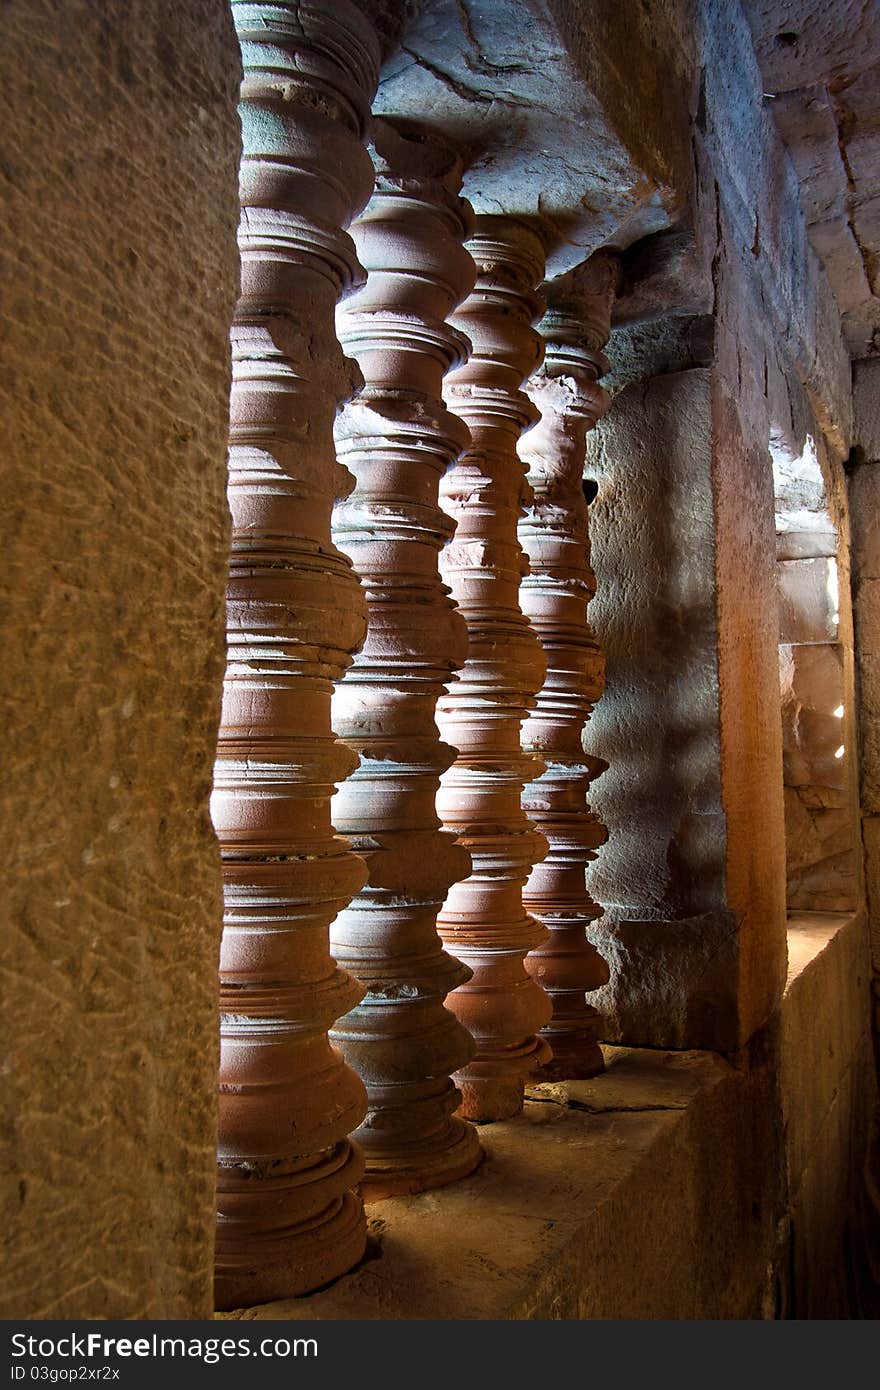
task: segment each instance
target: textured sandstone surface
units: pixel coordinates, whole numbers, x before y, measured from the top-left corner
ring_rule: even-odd
[[[736,1036],[736,924],[726,904],[727,827],[721,787],[715,555],[709,371],[674,372],[622,390],[590,438],[587,467],[600,486],[590,512],[593,564],[600,582],[589,613],[606,655],[606,687],[586,730],[585,748],[610,764],[590,787],[593,808],[609,828],[609,839],[588,875],[591,891],[606,913],[589,934],[612,966],[612,980],[595,998],[606,1017],[606,1036],[655,1045],[729,1045]]]
[[[2,623],[3,847],[3,1265],[0,1306],[5,1317],[201,1317],[210,1313],[217,1055],[216,977],[220,927],[220,861],[207,810],[223,662],[223,595],[229,537],[225,493],[229,371],[228,329],[237,281],[238,51],[226,5],[219,0],[154,0],[138,5],[14,0],[4,7],[0,79],[0,278],[3,322],[0,409],[4,417]]]
[[[744,1042],[777,1004],[785,969],[785,839],[780,770],[781,746],[778,676],[778,631],[774,589],[776,574],[772,475],[765,443],[749,437],[751,420],[741,418],[735,405],[737,387],[720,369],[713,394],[715,509],[718,542],[717,561],[722,792],[728,828],[727,903],[738,922],[740,1039]]]
[[[863,810],[868,816],[880,815],[880,652],[876,636],[880,630],[880,459],[857,467],[850,479],[853,520],[853,589],[859,662],[860,719],[862,798]]]
[[[224,497],[229,325],[236,284],[237,55],[225,0],[7,2],[0,91],[2,403],[9,434],[3,610],[7,976],[2,1211],[6,1252],[0,1306],[7,1315],[203,1316],[211,1309],[219,866],[206,808],[219,705],[228,524]],[[603,594],[602,544],[620,572],[616,667],[608,649],[620,748],[594,723],[597,751],[612,761],[603,813],[613,829],[594,894],[611,903],[609,1035],[674,1045],[736,1046],[773,1008],[784,972],[783,834],[769,435],[779,423],[798,436],[812,409],[840,459],[850,448],[850,371],[837,309],[858,314],[875,271],[876,201],[857,196],[875,175],[870,148],[878,106],[872,73],[831,92],[858,59],[867,5],[835,5],[849,31],[838,67],[813,71],[800,44],[775,46],[798,80],[822,87],[773,111],[739,4],[707,0],[698,26],[679,0],[594,0],[588,25],[576,0],[432,0],[387,66],[379,106],[432,121],[473,157],[466,189],[482,211],[549,215],[554,272],[611,236],[623,246],[677,217],[693,176],[694,229],[621,307],[618,358],[629,386],[608,421],[607,480],[596,506],[595,561]],[[424,1316],[471,1316],[483,1306],[507,1316],[731,1315],[755,1311],[768,1264],[795,1267],[777,1238],[822,1254],[846,1193],[840,1165],[856,1161],[870,1078],[850,1061],[862,1002],[857,948],[821,944],[797,1019],[786,1025],[788,1111],[771,1115],[766,1073],[743,1079],[716,1058],[625,1059],[587,1092],[547,1092],[518,1123],[493,1126],[490,1161],[455,1192],[395,1203],[373,1221],[376,1254],[331,1295],[274,1306],[286,1316],[411,1315],[413,1287],[425,1290]],[[875,921],[880,900],[880,676],[875,637],[880,619],[878,381],[871,362],[856,371],[855,596],[860,638],[865,842]],[[787,1178],[795,1199],[777,1236],[781,1119],[794,1133]],[[412,0],[360,0],[388,40]],[[780,137],[787,110],[806,139],[795,177]],[[809,22],[821,34],[829,6],[813,0]],[[749,0],[772,17],[794,6]],[[642,323],[673,308],[688,318]],[[800,1246],[799,1221],[819,1221]],[[555,1143],[538,1151],[536,1126]]]
[[[591,888],[600,903],[644,920],[696,913],[717,902],[723,889],[724,836],[718,779],[717,676],[715,650],[711,453],[708,434],[710,374],[697,370],[662,376],[620,392],[588,440],[588,471],[599,481],[599,493],[590,510],[592,558],[600,582],[589,613],[606,654],[606,685],[586,731],[586,749],[610,763],[591,789],[594,808],[609,827],[609,840],[591,871]]]
[[[613,765],[595,786],[595,805],[610,827],[609,843],[591,877],[592,892],[611,908],[595,940],[613,967],[604,1001],[611,1038],[658,1044],[730,1046],[747,1038],[774,1009],[784,980],[784,822],[779,705],[776,551],[773,475],[767,443],[775,430],[801,438],[814,412],[839,460],[847,451],[850,414],[848,362],[828,281],[810,248],[799,208],[797,178],[761,96],[762,86],[746,21],[736,7],[707,3],[696,31],[701,87],[694,125],[695,181],[694,245],[662,236],[628,259],[608,385],[622,389],[597,432],[594,557],[600,587],[592,618],[608,654],[606,695],[592,722],[587,744]],[[684,331],[647,332],[645,321],[682,304],[688,317]],[[712,339],[698,324],[709,305],[716,319]],[[710,361],[709,373],[675,370]],[[638,352],[645,346],[645,372],[639,383]],[[646,783],[653,788],[649,805],[638,801]]]
[[[752,30],[767,103],[790,152],[800,181],[800,196],[811,243],[823,261],[836,299],[850,351],[857,357],[880,351],[880,259],[880,198],[878,194],[880,113],[880,12],[870,0],[745,0],[744,7]]]
[[[780,767],[773,485],[769,455],[744,439],[719,365],[714,372],[696,368],[625,387],[596,429],[589,462],[600,489],[591,511],[593,555],[600,586],[590,614],[607,655],[605,692],[586,732],[586,751],[601,754],[611,766],[594,784],[594,807],[609,827],[609,842],[590,874],[591,890],[607,914],[590,935],[612,966],[612,982],[596,997],[607,1018],[608,1037],[635,1044],[736,1047],[767,1017],[781,987],[784,964],[784,827]]]
[[[859,697],[859,747],[863,837],[873,975],[875,1047],[880,1039],[880,646],[877,639],[880,632],[880,363],[874,361],[859,363],[854,375],[855,466],[849,477],[849,498],[852,516],[852,586]]]
[[[801,210],[798,178],[773,119],[770,107],[761,97],[765,88],[754,54],[748,25],[739,7],[711,0],[705,7],[701,48],[704,65],[702,112],[698,109],[694,135],[700,193],[698,219],[703,237],[722,238],[722,251],[713,263],[717,315],[734,331],[728,384],[736,389],[739,410],[766,449],[761,403],[767,358],[786,355],[811,398],[818,419],[841,457],[848,451],[851,422],[851,368],[842,337],[837,306],[826,274],[810,244]]]
[[[730,1046],[762,1024],[778,999],[784,975],[784,810],[782,797],[774,482],[767,440],[785,438],[797,457],[815,420],[826,433],[832,462],[846,457],[851,426],[850,370],[829,281],[807,239],[796,175],[762,95],[762,81],[745,18],[739,8],[709,0],[692,34],[700,88],[694,107],[693,229],[659,233],[626,254],[607,383],[617,398],[596,433],[590,469],[600,486],[591,511],[598,594],[590,614],[608,654],[606,692],[588,731],[586,747],[612,764],[595,783],[595,808],[610,827],[609,842],[591,873],[591,891],[609,910],[593,937],[612,965],[612,979],[602,996],[609,1038],[635,1043]],[[812,586],[825,599],[823,631],[788,637],[834,640],[826,550],[805,549],[786,557],[811,574]],[[814,841],[821,827],[830,844],[814,843],[804,855],[830,861],[853,826],[834,825],[830,809],[804,827]],[[851,900],[852,862],[843,865],[847,883],[830,893],[835,907]]]
[[[772,410],[770,450],[773,462],[776,522],[779,672],[783,733],[783,768],[787,853],[787,904],[789,911],[843,911],[855,909],[860,897],[860,862],[852,618],[849,588],[849,513],[843,469],[819,435],[807,403],[803,400],[806,424],[801,432],[780,428],[776,406]]]
[[[546,939],[546,928],[526,910],[522,892],[534,864],[547,856],[548,844],[521,804],[524,786],[544,772],[544,761],[521,743],[521,728],[545,679],[547,662],[538,636],[521,605],[521,580],[528,567],[517,533],[517,521],[530,492],[517,446],[523,432],[536,423],[539,413],[521,388],[543,359],[543,339],[531,325],[539,319],[544,300],[535,292],[544,268],[543,244],[525,223],[506,217],[480,216],[466,245],[476,264],[476,284],[450,321],[472,344],[468,362],[451,371],[444,382],[444,402],[469,428],[470,444],[442,481],[439,501],[457,528],[440,556],[440,572],[467,623],[468,654],[458,677],[437,704],[437,722],[442,736],[458,753],[441,780],[436,806],[445,828],[459,835],[473,862],[468,878],[450,888],[437,922],[444,944],[474,972],[470,980],[450,993],[448,1006],[475,1037],[476,1055],[455,1077],[463,1095],[462,1114],[478,1122],[507,1118],[521,1110],[525,1078],[549,1058],[550,1048],[538,1034],[553,1014],[550,998],[524,966],[527,953]]]
[[[549,244],[548,272],[556,274],[571,268],[610,236],[623,245],[668,224],[684,208],[690,165],[686,136],[686,104],[691,78],[678,6],[652,3],[636,14],[611,0],[590,4],[590,21],[585,25],[580,5],[562,0],[427,0],[386,63],[376,103],[377,112],[420,120],[464,150],[467,167],[463,191],[478,213],[507,213],[540,220]]]
[[[853,377],[853,433],[857,459],[864,461],[880,461],[880,363],[872,361],[864,361],[854,364]]]
[[[867,1131],[877,1099],[877,1081],[871,1053],[870,1034],[865,1027],[870,973],[866,922],[863,912],[847,917],[827,912],[793,914],[788,925],[789,964],[788,981],[781,1017],[779,1079],[785,1137],[785,1182],[788,1207],[779,1229],[790,1242],[788,1313],[801,1318],[851,1317],[847,1277],[851,1278],[852,1256],[846,1251],[847,1223],[860,1204]]]

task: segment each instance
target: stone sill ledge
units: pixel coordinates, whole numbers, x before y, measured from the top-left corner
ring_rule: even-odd
[[[788,994],[797,980],[828,947],[842,929],[853,923],[861,923],[863,916],[861,911],[847,912],[799,912],[790,914],[787,923],[788,965],[785,993]]]
[[[474,1175],[444,1190],[378,1202],[368,1207],[370,1247],[363,1264],[331,1287],[308,1297],[274,1302],[223,1316],[234,1319],[617,1319],[760,1317],[775,1234],[775,1193],[766,1192],[766,1148],[774,1142],[773,1082],[769,1074],[750,1073],[709,1052],[674,1052],[606,1046],[606,1075],[589,1082],[544,1083],[531,1088],[523,1113],[517,1120],[480,1127],[487,1158]],[[800,914],[791,922],[789,988],[811,968],[853,916],[838,914]]]
[[[733,1070],[719,1056],[698,1053],[674,1054],[608,1047],[606,1075],[592,1082],[546,1084],[534,1087],[520,1118],[480,1128],[487,1159],[474,1175],[444,1190],[378,1202],[368,1208],[371,1250],[362,1265],[328,1289],[308,1297],[270,1303],[226,1316],[249,1319],[503,1319],[633,1316],[632,1311],[608,1312],[607,1259],[618,1263],[617,1280],[633,1280],[632,1243],[620,1240],[621,1219],[646,1199],[646,1178],[665,1170],[663,1153],[697,1098],[711,1094]],[[592,1284],[596,1305],[583,1301]]]

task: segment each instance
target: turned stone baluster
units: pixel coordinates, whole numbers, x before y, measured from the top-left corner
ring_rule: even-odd
[[[474,284],[475,268],[461,241],[474,222],[470,208],[458,195],[462,165],[447,147],[402,125],[376,121],[374,132],[375,193],[351,231],[369,281],[336,315],[340,340],[362,369],[366,386],[340,417],[335,431],[339,456],[358,480],[354,494],[334,509],[334,540],[351,559],[366,591],[369,617],[368,639],[333,697],[333,725],[359,758],[359,768],[337,792],[333,820],[366,858],[370,880],[332,925],[333,955],[366,985],[366,997],[331,1033],[367,1085],[369,1112],[357,1135],[366,1157],[365,1199],[443,1185],[473,1170],[481,1153],[474,1127],[454,1115],[461,1098],[449,1076],[473,1056],[472,1038],[443,1003],[450,990],[470,977],[470,971],[444,952],[435,923],[449,886],[469,873],[470,857],[436,818],[435,797],[440,777],[456,753],[441,742],[435,720],[436,702],[467,652],[467,628],[440,579],[437,554],[455,527],[437,503],[440,480],[468,442],[467,428],[442,405],[443,373],[467,359],[468,341],[443,321]]]
[[[519,607],[519,584],[526,564],[517,538],[517,521],[527,486],[516,442],[539,415],[519,387],[541,360],[542,340],[531,326],[542,304],[534,289],[543,276],[543,245],[527,225],[509,217],[484,216],[467,245],[477,264],[477,284],[452,321],[472,340],[472,357],[447,377],[444,393],[447,403],[468,425],[472,444],[446,476],[441,491],[443,506],[457,523],[456,535],[441,555],[441,570],[468,623],[469,653],[463,672],[437,707],[441,735],[459,751],[456,761],[442,779],[437,804],[444,825],[458,834],[472,855],[471,876],[451,889],[437,923],[445,943],[474,970],[471,981],[455,990],[447,1002],[476,1038],[477,1056],[455,1077],[463,1093],[462,1114],[480,1122],[508,1117],[521,1109],[525,1080],[549,1055],[549,1047],[536,1035],[552,1014],[547,994],[525,971],[524,956],[546,938],[544,927],[522,909],[522,889],[533,864],[546,853],[546,842],[521,810],[522,785],[543,771],[543,763],[520,749],[520,727],[544,678],[544,660],[538,639]]]
[[[332,962],[328,924],[364,881],[364,864],[332,830],[329,807],[333,788],[357,761],[331,730],[332,679],[340,676],[365,634],[365,604],[349,561],[331,545],[331,506],[352,484],[336,461],[332,426],[338,405],[359,383],[335,339],[336,298],[364,278],[345,226],[370,196],[373,168],[362,142],[377,77],[379,51],[372,28],[349,0],[236,4],[233,11],[242,51],[241,294],[234,319],[229,476],[233,537],[227,600],[228,656],[212,810],[223,858],[225,911],[221,958],[221,1043],[216,1301],[223,1308],[310,1291],[353,1266],[365,1248],[365,1219],[357,1188],[363,1160],[348,1136],[365,1114],[364,1085],[328,1041],[327,1027],[361,997],[361,985]]]
[[[551,1078],[587,1078],[603,1070],[604,1062],[597,1038],[599,1016],[585,996],[609,980],[609,968],[586,936],[587,924],[602,914],[586,888],[585,871],[608,832],[588,805],[589,784],[607,765],[583,752],[583,728],[604,686],[604,657],[586,616],[597,583],[590,565],[588,509],[582,483],[586,436],[611,400],[597,380],[608,365],[600,352],[608,338],[617,278],[617,258],[601,252],[581,266],[543,287],[548,309],[539,326],[545,345],[544,363],[525,388],[542,415],[540,422],[523,442],[520,452],[528,467],[533,499],[518,527],[530,568],[521,590],[521,602],[541,640],[547,661],[547,677],[523,729],[523,747],[545,760],[545,773],[524,788],[523,808],[549,842],[549,854],[532,872],[524,893],[525,906],[549,929],[549,939],[530,954],[525,966],[553,1000],[553,1019],[542,1031],[554,1055],[544,1075]]]

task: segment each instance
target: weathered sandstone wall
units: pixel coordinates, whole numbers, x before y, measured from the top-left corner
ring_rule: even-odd
[[[0,157],[4,187],[0,224],[3,553],[2,585],[3,905],[3,1266],[0,1305],[4,1317],[205,1317],[211,1304],[217,1046],[216,985],[221,915],[219,858],[207,810],[224,658],[223,602],[229,540],[225,492],[229,378],[228,329],[237,286],[238,51],[226,0],[67,0],[13,0],[4,7],[0,68]]]
[[[591,873],[592,891],[610,910],[590,934],[612,965],[612,980],[600,996],[609,1038],[639,1044],[737,1049],[772,1015],[785,980],[785,830],[782,777],[774,488],[769,443],[774,430],[803,441],[807,417],[815,416],[838,463],[845,453],[850,431],[849,364],[827,280],[807,239],[794,171],[766,107],[746,21],[737,5],[706,3],[693,26],[692,148],[694,176],[690,192],[692,236],[662,237],[633,254],[609,349],[616,400],[596,431],[590,467],[600,486],[591,514],[598,591],[591,616],[608,654],[606,693],[588,728],[587,751],[609,759],[610,769],[594,786],[592,798],[611,835]]]
[[[880,361],[867,360],[858,364],[854,374],[854,466],[849,478],[849,493],[852,516],[852,560],[853,596],[858,674],[860,763],[862,825],[873,973],[874,1042],[880,1057],[880,731],[880,542]]]

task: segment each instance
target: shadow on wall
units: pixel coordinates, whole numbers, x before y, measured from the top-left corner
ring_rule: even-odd
[[[594,809],[608,827],[610,837],[587,874],[590,890],[605,912],[589,933],[612,970],[611,983],[592,997],[605,1017],[606,1039],[662,1046],[727,1045],[736,1037],[737,928],[726,901],[726,833],[721,796],[709,372],[700,368],[666,374],[624,387],[590,438],[586,473],[598,486],[590,511],[591,549],[599,586],[589,616],[606,654],[606,688],[585,731],[585,751],[608,762],[608,769],[590,788]]]
[[[609,827],[609,840],[591,871],[591,889],[612,919],[666,920],[689,918],[714,910],[724,902],[725,843],[720,791],[711,456],[704,423],[708,409],[708,375],[702,370],[671,374],[625,388],[616,396],[612,412],[596,429],[587,463],[598,490],[590,509],[593,565],[601,580],[589,613],[606,653],[608,683],[584,736],[587,751],[610,764],[594,787],[594,808]]]

